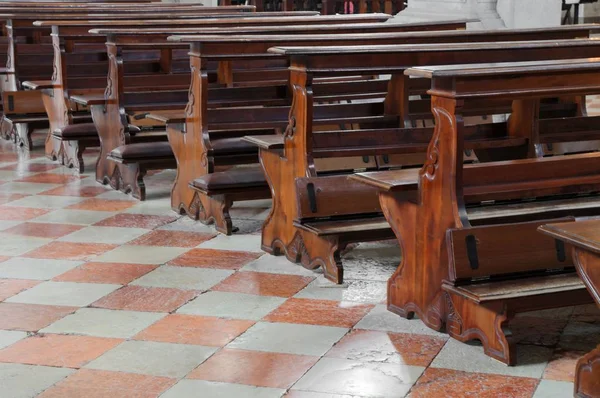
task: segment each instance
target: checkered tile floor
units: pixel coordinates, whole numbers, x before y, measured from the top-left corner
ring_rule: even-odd
[[[519,366],[507,367],[486,357],[478,344],[461,344],[425,327],[419,320],[405,320],[385,310],[386,281],[399,261],[399,250],[394,241],[360,245],[345,255],[347,286],[333,286],[319,274],[261,252],[259,230],[268,210],[269,202],[251,202],[238,206],[233,214],[242,231],[233,237],[217,236],[212,229],[171,213],[168,195],[173,171],[158,172],[147,179],[149,198],[144,204],[98,185],[91,174],[78,175],[45,159],[41,151],[44,136],[36,135],[37,150],[27,155],[3,141],[0,150],[0,398],[29,397],[166,397],[330,398],[349,397],[539,397],[571,397],[575,361],[600,341],[600,312],[593,306],[525,314],[514,321],[512,330],[519,344]],[[90,153],[85,163],[92,166],[95,154]]]

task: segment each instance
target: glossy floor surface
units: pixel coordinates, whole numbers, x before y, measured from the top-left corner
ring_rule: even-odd
[[[600,310],[591,306],[522,314],[511,325],[518,344],[519,366],[507,367],[485,356],[479,344],[461,344],[427,328],[418,320],[405,320],[385,310],[386,281],[398,264],[400,253],[395,241],[359,245],[344,255],[347,284],[340,287],[327,282],[320,274],[260,252],[260,226],[268,211],[269,201],[242,203],[232,214],[241,231],[232,237],[217,236],[213,229],[172,213],[169,206],[169,187],[174,175],[171,170],[154,174],[147,179],[149,200],[142,203],[98,185],[91,174],[78,175],[42,157],[43,136],[37,135],[37,149],[28,155],[3,140],[0,151],[0,398],[35,397],[183,398],[187,397],[310,398],[369,397],[571,397],[574,366],[578,358],[600,342]],[[93,165],[95,153],[88,154],[86,164]]]

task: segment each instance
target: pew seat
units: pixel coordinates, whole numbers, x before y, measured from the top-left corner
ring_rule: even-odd
[[[111,160],[122,164],[143,163],[148,163],[152,161],[175,161],[171,147],[166,139],[166,135],[157,132],[151,134],[152,142],[139,142],[118,147],[111,151],[108,156]],[[150,139],[149,134],[143,134],[138,136]],[[161,138],[164,137],[165,141],[154,141]]]
[[[137,142],[121,146],[114,149],[108,154],[107,158],[116,163],[123,165],[120,172],[120,177],[121,191],[127,194],[130,193],[137,199],[144,199],[146,194],[146,188],[143,180],[148,170],[174,169],[177,165],[173,153],[165,135],[164,131],[155,131],[148,133],[136,134],[136,138]],[[139,142],[144,140],[149,142]]]
[[[214,216],[201,217],[200,219],[203,223],[210,224],[214,223],[217,230],[222,233],[226,234],[237,231],[233,226],[229,211],[234,201],[244,198],[249,199],[262,199],[270,197],[270,191],[262,169],[259,164],[236,167],[223,171],[207,174],[190,182],[189,186],[198,195],[202,195],[205,199],[198,210],[201,213],[211,214],[211,209],[205,209],[204,206],[214,206],[219,208],[225,204],[223,212],[212,212],[212,214],[221,214],[217,220]]]
[[[443,283],[443,289],[453,295],[457,295],[463,298],[479,304],[492,303],[501,301],[509,305],[514,304],[511,300],[550,295],[560,292],[579,291],[585,290],[585,287],[576,273],[569,272],[550,276],[542,276],[516,279],[512,279],[500,282],[474,283],[457,286],[449,282]],[[518,304],[523,307],[523,301]],[[522,307],[520,312],[525,312]]]

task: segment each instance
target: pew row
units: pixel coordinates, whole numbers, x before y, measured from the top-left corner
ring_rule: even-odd
[[[224,47],[217,43],[209,43],[210,47],[202,51],[215,58],[207,61],[205,68],[209,80],[220,97],[210,103],[211,107],[230,108],[244,106],[273,105],[286,104],[285,89],[281,84],[287,78],[287,65],[280,59],[273,62],[266,52],[270,46],[269,42],[262,44],[262,52],[258,57],[254,50],[250,53],[244,44],[235,42],[235,47]],[[144,173],[127,174],[126,169],[131,169],[137,163],[157,164],[151,158],[157,154],[159,146],[162,154],[166,149],[162,143],[155,144],[156,148],[151,145],[134,144],[126,136],[126,130],[117,127],[119,118],[117,108],[112,109],[117,113],[110,114],[110,107],[95,115],[105,121],[95,121],[97,126],[104,126],[101,132],[98,128],[102,144],[100,156],[96,168],[98,181],[111,184],[113,188],[132,193],[135,197],[144,198],[145,194],[141,178],[133,181],[122,177],[126,174],[140,176]],[[147,45],[149,36],[153,49],[172,49],[176,46],[187,48],[187,44],[166,41],[167,32],[155,29],[151,36],[146,32],[142,35],[137,35],[133,32],[107,29],[95,29],[93,33],[107,35],[109,52],[113,50],[120,54],[123,49]],[[228,164],[256,162],[256,150],[241,141],[239,137],[231,137],[216,144],[220,152],[227,160]],[[265,121],[259,127],[263,130],[267,128],[281,128],[286,125],[288,108],[280,107],[273,110],[281,122],[268,123],[270,116],[265,109],[248,110],[242,109],[238,111],[244,118],[235,127],[239,130],[249,126],[242,123],[250,123],[251,112],[260,113]],[[125,99],[115,101],[122,105],[120,112],[126,114],[143,113],[151,102],[150,97],[143,101],[140,93],[135,100],[143,103],[129,102]],[[249,87],[235,91],[229,91],[223,88],[236,84],[234,80],[243,79],[246,86],[252,86],[255,81],[263,85],[274,78],[278,80],[279,86],[273,88],[261,87],[254,91]],[[230,110],[216,110],[225,123],[221,125],[220,129],[233,125]],[[172,104],[179,107],[179,113],[184,112],[188,98],[189,78],[188,74],[185,93],[178,93],[178,98],[185,94],[184,103]],[[436,23],[437,27],[464,28],[464,22]],[[123,155],[132,151],[136,154],[135,161],[124,167]],[[359,25],[342,25],[344,29],[335,28],[333,32],[344,32],[364,28]],[[244,58],[236,61],[236,68],[230,68],[224,56],[237,58],[239,53]],[[162,124],[170,120],[173,125],[174,119],[165,118],[163,113],[151,118]],[[304,25],[307,31],[318,31],[321,26],[328,28],[333,25]],[[93,109],[98,104],[88,104],[85,96],[75,96],[78,103],[90,105]],[[262,197],[268,197],[268,188],[261,177]],[[414,29],[411,25],[395,25],[398,31]],[[123,152],[121,146],[137,145],[137,149]],[[215,75],[210,65],[220,62]],[[127,69],[127,61],[122,60],[122,55],[117,55],[117,63],[123,61]],[[285,22],[281,19],[273,19],[273,26]],[[120,80],[112,78],[108,81],[114,85]],[[142,159],[141,154],[147,152],[147,160]],[[113,88],[110,93],[118,93],[119,89]],[[152,109],[158,109],[166,104],[162,100],[160,106]],[[165,41],[160,43],[161,36]],[[155,95],[147,92],[148,96]],[[126,94],[127,89],[121,92]]]
[[[353,156],[377,156],[374,164],[365,164],[361,169],[385,169],[391,166],[385,162],[393,156],[424,152],[433,130],[416,128],[410,122],[410,104],[407,100],[411,81],[401,73],[410,66],[430,64],[497,62],[501,60],[566,59],[585,53],[592,57],[598,50],[596,42],[591,40],[566,40],[568,41],[402,45],[397,46],[274,48],[271,52],[287,55],[290,59],[291,84],[294,88],[294,103],[287,132],[278,142],[263,142],[261,137],[246,137],[260,147],[260,160],[273,195],[273,208],[262,229],[262,249],[273,254],[284,254],[292,261],[301,263],[308,268],[323,267],[326,277],[340,284],[344,278],[340,254],[348,243],[367,241],[378,234],[382,226],[381,210],[374,212],[372,202],[374,194],[364,193],[346,210],[336,211],[338,192],[324,188],[319,178],[329,175],[336,170],[320,170],[314,159]],[[313,128],[314,118],[313,109],[315,101],[313,94],[318,89],[317,78],[331,76],[333,70],[338,75],[393,73],[379,114],[396,117],[397,122],[383,131],[383,136],[377,135],[379,127],[371,131],[360,131],[370,126],[355,126],[348,134],[340,129],[320,138]],[[496,130],[492,127],[473,127],[473,133],[480,131],[489,137],[470,148],[490,157],[495,154],[495,146],[502,147],[508,126]],[[473,100],[467,102],[469,115],[490,115],[510,112],[510,104],[499,102]],[[299,210],[298,200],[318,199],[323,196],[322,203],[331,203],[325,207],[317,205],[312,218]],[[296,178],[313,178],[305,186],[314,188],[314,196],[311,192],[301,198],[296,185]],[[559,108],[555,113],[560,116],[574,116],[583,114],[579,98],[566,113]],[[512,136],[508,143],[520,152],[529,152],[529,142]],[[426,157],[420,157],[417,162],[399,161],[394,167],[424,164]],[[340,168],[336,173],[349,174],[360,167]],[[344,221],[333,225],[334,230],[329,230],[329,222]],[[315,208],[314,204],[307,203],[304,208]],[[374,217],[379,217],[379,222],[372,222]],[[323,230],[318,228],[322,222]]]
[[[186,124],[185,132],[179,127],[175,129],[168,129],[172,145],[179,163],[177,179],[172,191],[172,208],[209,223],[214,219],[221,220],[224,224],[216,228],[231,234],[230,221],[227,212],[229,205],[219,202],[213,202],[217,194],[224,199],[223,193],[233,193],[232,179],[225,177],[221,177],[228,181],[227,192],[216,193],[214,189],[209,188],[201,177],[212,173],[218,160],[211,150],[210,138],[202,135],[202,131],[210,131],[212,127],[202,121],[210,119],[209,107],[192,110],[193,114],[188,114],[188,118],[195,122]],[[548,30],[522,31],[503,31],[502,33],[453,31],[443,32],[423,32],[370,35],[336,36],[335,40],[349,46],[368,42],[372,43],[440,42],[465,41],[530,39],[542,37],[546,34],[552,36],[566,38],[586,36],[589,32],[580,31],[568,33],[561,28],[560,32]],[[211,46],[218,46],[217,51],[224,53],[231,49],[228,56],[234,63],[236,58],[235,53],[243,53],[246,61],[253,51],[256,56],[265,56],[260,53],[271,45],[286,42],[299,46],[302,42],[326,44],[335,38],[322,36],[305,36],[297,35],[292,37],[279,36],[275,37],[253,37],[211,38],[206,36],[198,37],[175,37],[171,40],[185,40],[193,42],[191,54],[193,64],[197,70],[202,70],[207,61],[211,59]],[[194,81],[197,86],[190,89],[200,98],[202,89],[202,77]],[[377,82],[380,99],[386,94],[386,82]],[[241,179],[238,198],[245,191],[248,183],[247,179]],[[284,87],[282,92],[286,93],[289,106],[293,91]],[[341,96],[342,92],[334,93],[331,98],[341,100],[348,99]],[[369,87],[369,83],[365,81],[363,90],[373,90],[377,86]],[[218,209],[218,213],[210,214],[206,208]],[[252,182],[257,185],[264,184],[263,180]],[[346,75],[359,74],[346,70]],[[273,120],[273,123],[286,123],[281,120]],[[191,142],[199,143],[200,147],[190,145]],[[217,177],[205,177],[214,182]],[[198,182],[188,188],[190,181]],[[207,195],[209,189],[213,194]],[[203,210],[199,215],[198,209]],[[175,134],[178,130],[183,132]]]
[[[596,152],[539,158],[536,153],[516,154],[516,160],[491,161],[465,165],[462,160],[462,153],[468,141],[463,116],[465,101],[508,99],[512,101],[512,114],[508,124],[508,136],[525,138],[533,146],[540,142],[540,99],[559,96],[597,94],[600,89],[600,58],[496,64],[482,64],[411,68],[405,74],[431,79],[432,110],[437,124],[427,150],[427,160],[420,170],[394,170],[353,175],[351,179],[379,189],[380,204],[401,245],[403,254],[400,266],[388,283],[388,309],[408,318],[415,313],[430,327],[439,330],[444,327],[451,337],[464,341],[480,339],[486,354],[507,364],[514,365],[516,361],[516,346],[509,329],[509,323],[516,313],[590,303],[591,297],[575,273],[569,249],[536,232],[539,226],[559,217],[594,216],[599,215],[600,154]],[[495,212],[500,206],[508,209],[499,224],[481,216],[482,211]],[[597,123],[597,117],[586,117],[590,127]],[[564,130],[564,134],[577,135],[577,131]]]

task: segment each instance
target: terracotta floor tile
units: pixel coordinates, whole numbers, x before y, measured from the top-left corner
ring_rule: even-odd
[[[37,398],[79,398],[83,397],[90,398],[155,398],[178,381],[171,378],[120,372],[88,369],[81,369],[41,394]]]
[[[552,358],[549,362],[544,372],[543,377],[545,379],[570,382],[574,381],[575,370],[577,362],[586,352],[573,351],[560,349],[557,349]]]
[[[108,191],[108,189],[104,187],[98,186],[82,186],[78,184],[71,184],[49,190],[41,193],[44,195],[57,196],[66,196],[89,197],[94,197],[99,195]]]
[[[80,176],[60,174],[48,173],[41,173],[26,177],[15,181],[18,182],[38,183],[59,184],[65,184],[81,180]]]
[[[446,369],[428,368],[413,387],[410,394],[411,398],[465,397],[490,398],[529,398],[533,395],[539,380],[527,378],[505,376],[492,374],[470,373]],[[458,396],[456,392],[460,392]]]
[[[169,265],[196,267],[238,270],[246,264],[260,257],[263,253],[253,253],[249,252],[209,249],[194,249],[171,261]]]
[[[37,249],[27,253],[24,257],[35,258],[57,259],[80,260],[85,260],[93,256],[96,256],[107,252],[119,246],[116,245],[104,244],[73,243],[71,242],[59,242],[55,241],[48,244]]]
[[[26,222],[8,229],[2,232],[13,234],[27,236],[51,238],[56,239],[74,232],[83,228],[82,226],[67,224],[34,223]]]
[[[157,266],[137,264],[113,263],[103,263],[89,262],[71,270],[54,278],[53,281],[73,282],[96,283],[119,284],[125,285],[147,273],[155,269]]]
[[[11,279],[0,279],[0,302],[23,291],[33,287],[42,282],[41,281],[33,280]]]
[[[22,162],[11,165],[2,167],[0,170],[6,170],[24,172],[34,172],[36,173],[41,172],[45,172],[51,170],[58,169],[59,165],[55,163],[48,164],[44,163],[20,163]]]
[[[385,362],[427,367],[440,351],[446,342],[446,338],[425,335],[393,333],[376,331],[354,330],[337,343],[325,356],[329,357],[374,362]]]
[[[197,292],[189,290],[183,290],[168,288],[160,288],[136,286],[127,286],[114,292],[92,304],[93,307],[123,310],[139,311],[158,312],[172,312],[196,296]]]
[[[71,307],[44,305],[13,303],[0,303],[0,329],[5,330],[17,330],[34,332],[38,331],[71,313],[76,311],[79,307]]]
[[[253,321],[241,320],[231,320],[209,317],[191,315],[171,314],[152,325],[135,336],[134,339],[185,344],[190,344],[221,347],[227,344],[244,332],[255,323]]]
[[[24,221],[32,219],[38,217],[47,213],[51,211],[51,209],[32,208],[24,207],[14,207],[3,205],[5,206],[0,206],[0,220],[9,221]]]
[[[209,233],[201,233],[181,231],[161,230],[154,230],[140,237],[133,241],[128,243],[130,245],[155,246],[180,247],[191,248],[195,247],[204,242],[214,237],[216,235]]]
[[[2,152],[0,152],[0,162],[8,162],[17,161],[18,159],[18,154],[14,153]]]
[[[6,204],[16,200],[21,199],[28,196],[29,195],[21,194],[0,194],[0,205]]]
[[[136,201],[126,200],[111,200],[92,198],[79,203],[67,207],[67,209],[87,210],[98,211],[116,212],[125,210],[136,205],[137,203]]]
[[[83,336],[61,335],[48,334],[33,336],[18,342],[0,351],[0,362],[21,363],[26,364],[78,368],[101,355],[121,343],[121,339],[104,338]]]
[[[263,319],[272,322],[295,323],[328,326],[345,327],[350,328],[360,321],[375,305],[370,305],[347,302],[340,302],[328,300],[315,300],[311,299],[291,298]]]
[[[255,386],[287,389],[292,385],[320,359],[312,356],[229,349],[225,348],[214,355],[189,374],[187,378],[219,382],[251,385]]]
[[[0,256],[0,263],[5,261],[11,258],[10,256]]]
[[[230,292],[243,293],[267,296],[287,297],[291,297],[311,282],[315,278],[292,275],[287,275],[252,272],[237,272],[213,288],[212,290]]]
[[[154,215],[132,214],[118,214],[114,216],[101,221],[95,224],[97,226],[130,227],[139,228],[154,229],[174,221],[178,218],[174,216],[160,216]]]

